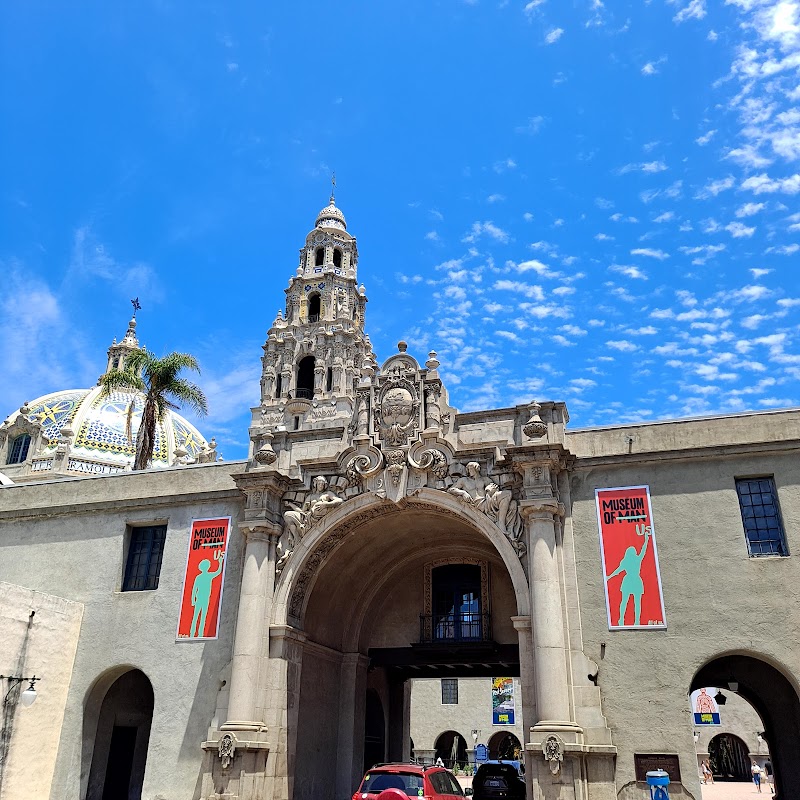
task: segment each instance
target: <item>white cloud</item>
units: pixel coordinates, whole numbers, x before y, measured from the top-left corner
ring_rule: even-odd
[[[690,0],[689,4],[678,12],[672,19],[677,23],[681,23],[689,19],[701,19],[705,17],[707,12],[706,9],[705,0]]]
[[[794,243],[793,244],[771,247],[767,249],[767,253],[774,253],[778,255],[793,255],[799,251],[800,251],[800,244]]]
[[[626,275],[628,277],[635,279],[647,280],[648,276],[637,267],[635,266],[612,265],[608,268],[612,271]]]
[[[515,127],[515,133],[533,135],[538,133],[546,120],[543,116],[533,116],[528,118],[526,125]]]
[[[639,171],[650,174],[666,171],[668,168],[663,161],[650,161],[652,162],[630,163],[625,165],[617,170],[617,174],[622,175],[635,171]]]
[[[732,222],[725,226],[725,228],[734,238],[751,238],[755,231],[755,227],[749,227],[740,222]]]
[[[624,352],[632,352],[638,350],[638,346],[633,343],[626,340],[614,340],[605,342],[607,347]]]
[[[564,32],[563,28],[555,28],[548,32],[545,38],[546,44],[552,44],[556,42],[560,39]]]
[[[744,204],[737,209],[735,213],[736,217],[740,218],[752,216],[756,214],[765,208],[765,203],[757,203],[749,202]]]
[[[490,221],[484,222],[474,222],[470,233],[462,239],[463,242],[470,243],[477,241],[482,235],[486,235],[493,239],[502,243],[507,243],[511,236],[504,230],[495,225]]]
[[[636,255],[654,258],[660,260],[665,260],[669,258],[669,254],[660,249],[644,248],[637,248],[630,251],[632,255]]]
[[[722,192],[732,188],[735,183],[734,177],[730,175],[724,178],[712,181],[707,184],[698,193],[695,197],[702,199],[718,195]]]
[[[535,10],[546,2],[546,0],[530,0],[524,7],[524,11],[527,15],[531,15]]]
[[[439,241],[439,234],[435,231],[430,231],[426,233],[424,239],[432,241]]]
[[[765,172],[761,174],[749,177],[741,185],[741,189],[753,191],[756,194],[781,192],[789,194],[797,194],[800,190],[800,174],[796,173],[788,177],[771,179]]]
[[[616,237],[608,235],[604,233],[597,233],[594,238],[598,241],[614,241]]]
[[[762,299],[771,295],[772,293],[768,288],[761,285],[748,285],[738,290],[728,293],[734,300],[752,302]]]
[[[715,129],[709,131],[705,134],[697,138],[695,141],[698,145],[703,146],[707,145],[718,131]]]
[[[674,219],[675,215],[673,211],[667,211],[654,218],[654,223],[663,223]]]
[[[486,198],[488,203],[495,203],[504,201],[506,199],[504,195],[496,193],[490,195]]]
[[[513,342],[519,344],[523,343],[524,340],[516,334],[512,332],[504,330],[498,330],[494,332],[496,336],[497,336]]]
[[[510,291],[528,298],[543,301],[545,296],[543,290],[540,286],[527,284],[517,281],[513,281],[506,279],[495,281],[493,288],[500,291]]]
[[[519,273],[524,274],[525,272],[534,271],[541,277],[548,278],[557,278],[562,277],[562,273],[553,270],[542,262],[536,259],[530,260],[518,263],[511,261],[506,261],[506,267],[514,270]]]

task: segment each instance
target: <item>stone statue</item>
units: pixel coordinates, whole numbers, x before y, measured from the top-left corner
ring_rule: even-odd
[[[328,481],[322,476],[313,478],[311,490],[305,499],[302,508],[290,503],[294,508],[284,513],[285,531],[289,540],[288,550],[293,550],[296,539],[301,539],[307,530],[337,506],[344,501],[328,488]]]
[[[512,494],[510,490],[502,489],[489,478],[480,475],[480,465],[476,462],[470,462],[466,465],[467,475],[461,477],[448,491],[470,505],[475,506],[493,520],[503,530],[508,532],[513,523],[512,515],[508,513],[512,500]]]
[[[365,393],[360,393],[359,396],[357,410],[357,435],[362,436],[368,434],[368,411],[366,397]]]

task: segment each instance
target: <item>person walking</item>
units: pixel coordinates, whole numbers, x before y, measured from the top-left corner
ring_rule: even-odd
[[[760,766],[754,761],[752,761],[751,772],[753,781],[757,788],[758,793],[762,793],[761,784],[761,776],[762,770]]]
[[[701,767],[703,778],[702,782],[705,784],[709,783],[714,784],[713,774],[711,770],[710,765],[708,760],[703,760],[701,763]]]
[[[774,772],[773,767],[770,760],[768,758],[764,764],[764,771],[766,775],[767,784],[770,789],[771,793],[775,794],[774,793]]]

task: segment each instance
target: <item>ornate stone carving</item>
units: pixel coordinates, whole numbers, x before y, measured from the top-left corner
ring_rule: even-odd
[[[255,459],[260,465],[265,466],[272,464],[277,460],[277,455],[272,446],[272,441],[274,437],[271,431],[265,429],[259,434],[260,442],[260,446],[255,454]]]
[[[416,462],[409,451],[408,460],[411,466],[417,469],[429,471],[433,473],[438,480],[443,480],[447,475],[449,467],[447,456],[440,450],[433,448],[428,448],[421,451]]]
[[[528,407],[532,414],[529,420],[523,427],[523,431],[528,438],[533,439],[537,439],[546,435],[547,431],[547,425],[541,419],[539,415],[539,411],[541,407],[538,403],[534,402]]]
[[[330,489],[326,477],[318,476],[312,480],[311,490],[306,497],[301,508],[292,503],[288,503],[295,508],[284,513],[285,530],[289,540],[289,546],[292,550],[296,539],[302,538],[309,528],[321,519],[334,508],[342,503],[343,499]]]
[[[223,770],[228,769],[235,758],[236,742],[235,737],[230,733],[226,733],[219,739],[218,750],[218,755],[221,761]]]
[[[359,450],[356,454],[347,464],[344,471],[349,487],[359,486],[366,479],[377,473],[383,467],[383,455],[376,447],[366,447]]]
[[[387,451],[386,456],[387,466],[386,470],[394,485],[398,485],[405,466],[406,455],[404,451],[400,449]]]
[[[523,528],[517,502],[509,489],[502,489],[490,478],[480,475],[480,466],[478,462],[470,462],[466,465],[467,474],[458,479],[447,491],[469,505],[483,512],[506,534],[520,557],[526,552],[527,548],[521,536]]]
[[[388,361],[384,368],[382,385],[378,391],[373,411],[375,430],[384,444],[394,448],[408,445],[415,437],[420,427],[420,409],[421,403],[420,392],[416,382],[417,370],[415,362],[409,357],[404,355],[405,344],[400,342],[401,353]]]
[[[199,451],[197,459],[199,463],[209,463],[216,462],[217,458],[217,454],[216,450],[217,444],[215,439],[214,437]]]
[[[542,742],[542,750],[544,758],[548,765],[552,774],[555,775],[560,771],[564,755],[563,743],[559,737],[551,734]]]
[[[425,404],[426,428],[431,429],[439,429],[441,426],[441,410],[439,404],[439,400],[441,393],[442,385],[440,381],[432,381],[425,386]]]

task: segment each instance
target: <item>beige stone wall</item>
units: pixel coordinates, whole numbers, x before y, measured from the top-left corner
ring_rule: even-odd
[[[29,800],[33,798],[47,798],[50,793],[84,607],[80,603],[3,582],[0,590],[0,674],[27,677],[37,674],[41,679],[35,686],[38,696],[33,705],[24,708],[20,702],[3,707],[2,722],[8,743],[8,753],[0,768],[0,800]],[[8,681],[1,681],[0,689],[5,697],[11,685]],[[28,682],[12,690],[10,698],[28,688]]]
[[[471,759],[474,742],[471,731],[480,730],[478,742],[488,744],[491,737],[497,732],[506,731],[514,734],[524,746],[525,740],[522,722],[522,702],[520,682],[518,678],[514,678],[516,709],[514,725],[492,725],[492,679],[461,677],[454,675],[458,680],[458,704],[442,704],[441,680],[437,679],[420,679],[412,681],[411,700],[411,737],[414,742],[416,752],[434,750],[437,738],[443,733],[450,730],[456,731],[464,737]]]
[[[788,412],[570,433],[569,445],[587,458],[578,461],[571,483],[573,505],[567,523],[574,532],[585,653],[599,665],[599,683],[605,712],[619,753],[616,764],[618,791],[633,780],[635,752],[679,753],[684,784],[697,794],[696,759],[687,693],[696,670],[718,655],[733,652],[750,653],[777,666],[797,685],[800,674],[800,569],[795,558],[749,558],[734,481],[737,476],[774,475],[790,553],[800,552],[800,463],[797,458],[798,412]],[[668,626],[665,631],[608,631],[594,498],[595,488],[649,484]]]
[[[190,800],[201,775],[201,745],[217,712],[225,714],[222,682],[229,678],[229,664],[236,617],[242,553],[241,535],[236,526],[242,500],[230,475],[244,466],[234,462],[10,487],[0,490],[0,523],[3,550],[0,562],[0,580],[31,590],[65,598],[67,605],[85,608],[71,678],[65,663],[63,680],[69,682],[52,782],[53,800],[79,800],[91,765],[93,730],[84,731],[84,705],[99,680],[121,668],[139,668],[153,684],[155,703],[143,793],[144,798],[166,797]],[[227,560],[219,640],[205,642],[175,642],[175,636],[192,519],[232,515],[233,521]],[[167,535],[158,588],[153,591],[121,592],[127,526],[154,522],[167,523]],[[50,692],[50,676],[40,687],[43,701]],[[26,797],[48,798],[47,792]],[[31,710],[39,714],[39,700]]]

